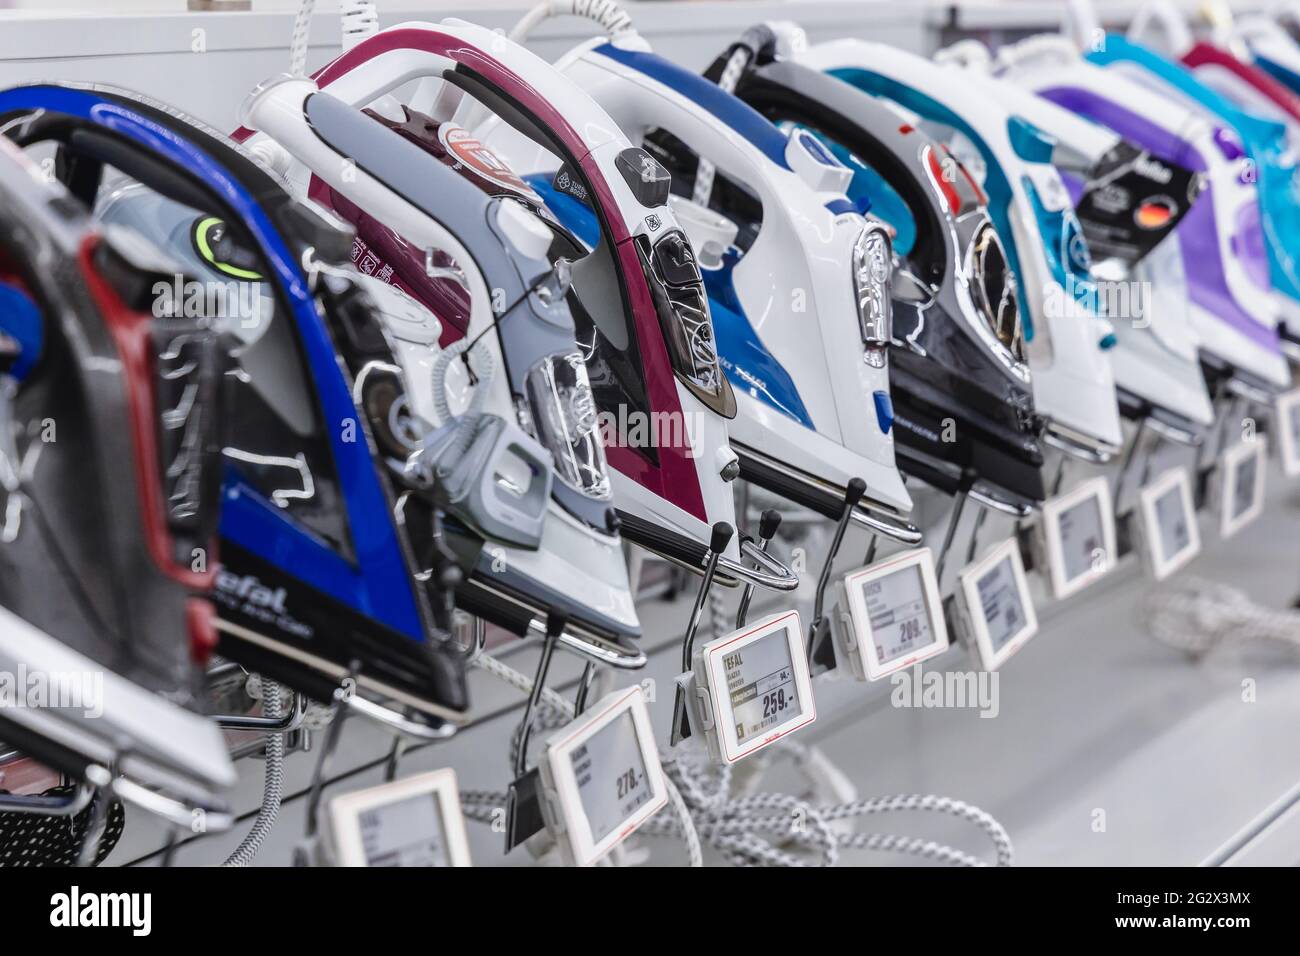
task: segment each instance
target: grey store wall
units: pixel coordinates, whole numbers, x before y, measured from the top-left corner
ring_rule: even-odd
[[[248,12],[144,14],[95,16],[51,15],[38,17],[0,14],[0,85],[46,80],[108,83],[155,95],[220,129],[234,129],[239,102],[256,83],[288,70],[293,14]],[[688,67],[702,68],[747,25],[767,19],[797,19],[815,40],[855,34],[914,50],[930,49],[934,36],[932,10],[924,3],[853,2],[645,2],[632,4],[638,27],[658,51]],[[408,3],[380,3],[382,27],[405,21],[465,17],[492,28],[510,29],[531,3],[511,2],[469,6],[456,2],[431,3],[419,8]],[[540,55],[552,60],[594,31],[584,21],[569,19],[543,25],[528,45]],[[309,70],[327,62],[340,52],[340,30],[337,12],[317,12],[312,25]]]

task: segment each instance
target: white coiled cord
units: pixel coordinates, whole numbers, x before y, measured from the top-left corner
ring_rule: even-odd
[[[1271,609],[1255,603],[1240,589],[1218,582],[1192,577],[1173,579],[1160,589],[1149,593],[1140,610],[1144,626],[1156,640],[1195,656],[1201,656],[1220,643],[1266,641],[1300,647],[1300,611]]]
[[[345,52],[364,40],[378,32],[378,13],[373,0],[340,0],[340,13],[342,29],[342,47]],[[306,62],[309,45],[309,38],[312,18],[315,12],[316,0],[302,0],[295,18],[290,46],[290,73],[296,77],[306,76]]]
[[[807,800],[786,794],[758,793],[738,797],[731,795],[731,768],[715,768],[698,756],[680,755],[665,762],[665,769],[684,795],[701,838],[738,866],[832,866],[838,862],[840,849],[846,848],[901,853],[937,862],[974,867],[989,865],[974,855],[934,841],[890,834],[842,832],[832,825],[839,821],[887,812],[937,812],[958,817],[982,829],[993,843],[996,866],[1012,866],[1015,851],[1004,827],[986,811],[961,801],[935,795],[905,794],[858,800],[818,807]],[[774,748],[799,762],[808,760],[811,748],[787,742]],[[644,827],[648,834],[673,835],[673,822],[658,817]]]
[[[1067,37],[1056,34],[1041,34],[1000,46],[996,54],[996,69],[1009,69],[1021,64],[1042,60],[1044,64],[1049,63],[1067,64],[1078,58],[1080,51],[1074,42]]]
[[[990,814],[976,806],[954,799],[935,795],[901,794],[868,799],[819,809],[819,813],[829,822],[887,812],[925,811],[947,814],[969,822],[985,832],[994,846],[996,867],[1010,867],[1014,860],[1014,848],[1006,829]],[[903,853],[963,866],[987,866],[985,862],[960,850],[930,841],[885,834],[850,833],[839,835],[839,846]]]
[[[797,797],[783,794],[763,793],[737,798],[731,795],[731,767],[715,767],[697,754],[682,753],[664,761],[665,774],[678,786],[689,809],[700,838],[724,854],[733,865],[799,867],[810,865],[808,857],[796,855],[759,835],[764,832],[785,837],[783,844],[793,843],[805,853],[810,850],[821,853],[821,865],[833,866],[839,857],[836,836],[812,806]],[[680,835],[673,820],[658,817],[645,826],[647,834]]]
[[[373,0],[340,0],[340,13],[342,32],[342,49],[346,52],[365,40],[379,32],[377,8]]]
[[[934,795],[905,794],[860,800],[820,807],[796,796],[772,793],[732,794],[731,767],[716,767],[701,755],[675,751],[662,756],[673,816],[661,814],[644,824],[640,831],[648,835],[677,836],[686,842],[692,866],[702,866],[701,840],[723,853],[736,866],[834,866],[842,847],[900,853],[965,867],[989,865],[973,855],[934,841],[889,834],[837,832],[834,822],[887,812],[936,812],[955,816],[983,829],[994,845],[996,866],[1011,866],[1015,852],[1005,828],[987,812],[961,801]],[[466,816],[481,822],[493,823],[507,798],[503,792],[465,791],[461,796]],[[485,653],[475,658],[473,663],[526,694],[531,692],[533,679]],[[541,726],[573,719],[573,704],[552,690],[543,689]],[[811,749],[791,742],[775,747],[802,767],[811,761]]]
[[[314,0],[302,0],[294,22],[290,46],[290,73],[296,77],[306,76],[306,61],[309,45],[309,38],[311,22],[316,4]]]
[[[737,46],[729,58],[718,81],[719,88],[728,93],[734,93],[741,77],[752,56],[752,52],[747,46]],[[697,170],[692,192],[692,202],[704,208],[708,208],[716,173],[716,165],[701,154],[698,158]]]
[[[943,65],[954,65],[960,68],[976,69],[982,72],[989,72],[992,64],[992,55],[986,45],[977,39],[966,38],[936,52],[933,57],[935,63]]]
[[[463,338],[442,349],[431,362],[431,382],[434,411],[437,417],[436,428],[455,421],[458,430],[454,442],[442,456],[450,463],[454,463],[468,450],[477,432],[477,426],[488,398],[489,387],[495,375],[496,366],[495,357],[486,344],[478,345],[475,339]],[[473,359],[477,382],[474,386],[467,409],[458,416],[452,411],[446,388],[447,375],[452,362],[468,354]]]
[[[531,694],[534,682],[532,678],[518,671],[488,653],[479,653],[472,660],[473,665],[521,691],[525,695]],[[550,688],[543,688],[541,699],[542,704],[554,712],[572,719],[575,709],[573,703]]]
[[[702,849],[688,806],[670,777],[666,781],[669,804],[676,818],[675,829],[685,840],[690,867],[703,866]],[[462,808],[466,817],[480,822],[495,823],[500,808],[506,805],[507,795],[501,792],[487,791],[461,791]],[[486,653],[480,653],[471,660],[473,664],[516,688],[526,695],[532,693],[533,679]],[[575,708],[573,703],[549,688],[544,688],[541,697],[542,712],[537,715],[538,721],[544,726],[551,721],[557,721],[556,727],[575,718]],[[517,731],[511,749],[519,745]]]
[[[544,0],[525,14],[510,31],[509,39],[522,44],[538,24],[547,19],[570,15],[592,20],[598,24],[611,39],[636,32],[630,15],[614,0]]]

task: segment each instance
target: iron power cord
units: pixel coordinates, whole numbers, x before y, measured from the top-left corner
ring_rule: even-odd
[[[1194,577],[1172,579],[1161,588],[1149,593],[1141,606],[1140,615],[1147,630],[1159,641],[1194,656],[1203,655],[1219,644],[1264,641],[1300,647],[1300,611],[1274,609],[1256,603],[1242,590],[1222,583]]]
[[[665,769],[678,785],[691,810],[700,837],[738,866],[831,866],[838,862],[840,849],[847,848],[901,853],[943,863],[966,866],[989,865],[974,855],[934,841],[891,834],[840,832],[832,825],[839,821],[888,812],[939,812],[966,820],[986,832],[994,846],[996,866],[1011,866],[1014,851],[1006,829],[987,812],[961,801],[935,795],[903,794],[818,806],[798,797],[768,792],[736,797],[731,794],[731,768],[714,768],[701,756],[679,756],[665,763]],[[789,743],[776,748],[803,768],[811,748]],[[644,826],[647,833],[665,835],[674,833],[672,821],[659,817]]]
[[[240,844],[220,866],[225,867],[244,867],[251,864],[275,823],[283,800],[283,778],[285,751],[285,741],[283,733],[271,733],[266,736],[263,797],[260,809],[251,829]],[[279,684],[263,678],[260,682],[263,716],[273,719],[283,716]]]

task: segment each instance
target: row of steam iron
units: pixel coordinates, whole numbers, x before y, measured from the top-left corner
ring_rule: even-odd
[[[105,790],[183,826],[200,810],[215,829],[234,776],[222,730],[294,730],[304,712],[214,719],[204,683],[217,660],[412,738],[439,740],[470,719],[467,669],[483,649],[485,626],[546,641],[538,689],[553,647],[582,656],[588,671],[644,665],[630,553],[648,553],[702,577],[686,645],[712,586],[753,591],[792,592],[800,578],[768,549],[778,521],[754,521],[742,485],[838,524],[818,593],[849,525],[907,547],[921,544],[909,490],[921,485],[1023,519],[1048,498],[1047,455],[1104,464],[1125,446],[1124,418],[1176,443],[1199,444],[1225,398],[1265,403],[1290,383],[1287,359],[1300,335],[1300,288],[1287,237],[1300,228],[1287,140],[1300,118],[1277,35],[1249,29],[1223,43],[1236,55],[1258,40],[1260,63],[1223,62],[1202,43],[1167,57],[1133,39],[1102,35],[1077,3],[1062,37],[1035,37],[997,53],[966,42],[931,59],[861,40],[812,44],[794,23],[764,23],[745,32],[699,76],[656,54],[613,0],[547,0],[506,36],[460,20],[379,27],[372,3],[343,4],[344,52],[309,76],[301,41],[288,73],[257,86],[229,136],[136,92],[55,82],[0,91],[0,670],[108,671],[102,721],[74,708],[0,710],[0,739],[76,783],[66,795],[3,798],[19,813],[78,813]],[[601,33],[550,64],[523,46],[536,23],[563,14],[589,17]],[[1138,28],[1172,24],[1159,4]]]

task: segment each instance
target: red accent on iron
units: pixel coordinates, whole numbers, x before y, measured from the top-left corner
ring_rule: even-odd
[[[951,150],[946,146],[942,146],[945,152],[954,162],[968,184],[975,194],[977,204],[986,206],[988,202],[987,197],[980,185],[974,180],[965,164],[952,155]],[[959,205],[953,212],[958,215],[962,207]]]
[[[533,87],[510,69],[487,53],[461,39],[434,29],[405,28],[388,30],[365,40],[322,68],[313,77],[322,89],[365,62],[395,50],[412,49],[446,57],[483,76],[532,113],[564,143],[576,160],[583,163],[590,151],[582,138],[559,111]],[[612,193],[602,177],[591,181],[603,208],[609,209],[615,206]],[[617,243],[629,237],[622,220],[612,223],[612,240]]]
[[[204,598],[192,597],[186,599],[185,615],[190,644],[190,652],[193,663],[198,666],[205,666],[215,652],[219,639],[219,635],[215,626],[216,612],[211,602]]]
[[[956,216],[960,214],[962,206],[960,198],[952,183],[945,178],[945,171],[932,146],[926,146],[925,151],[925,160],[938,187],[952,215]],[[949,154],[949,158],[956,162]]]
[[[550,101],[504,64],[471,44],[434,28],[405,28],[386,30],[356,45],[322,68],[313,77],[322,90],[349,72],[372,59],[397,50],[412,49],[446,57],[465,66],[492,82],[554,133],[583,170],[592,189],[593,199],[606,213],[601,224],[617,249],[623,278],[636,323],[640,353],[645,368],[648,393],[654,412],[682,415],[675,379],[659,327],[657,312],[636,251],[613,194],[584,140]],[[690,447],[659,447],[659,471],[632,449],[607,448],[607,457],[611,466],[700,520],[708,521],[694,459],[689,456]],[[251,135],[251,131],[242,128],[232,135],[240,142]]]
[[[1181,59],[1187,67],[1215,66],[1225,69],[1254,88],[1258,92],[1270,100],[1293,119],[1300,122],[1300,97],[1271,76],[1255,66],[1243,63],[1226,50],[1205,42],[1197,42]]]
[[[351,258],[358,271],[388,283],[424,306],[438,319],[441,325],[440,345],[445,347],[465,336],[471,309],[468,292],[453,280],[429,278],[425,270],[425,253],[359,208],[347,198],[313,175],[309,184],[308,197],[334,212],[357,229]],[[447,256],[444,265],[453,262]]]
[[[149,339],[151,316],[130,310],[94,266],[93,255],[102,239],[91,234],[84,239],[78,252],[78,263],[88,288],[114,341],[121,360],[128,407],[144,536],[150,555],[162,573],[176,582],[194,591],[208,591],[213,586],[218,559],[215,539],[208,544],[206,571],[197,572],[176,560],[173,540],[164,520],[165,507],[159,472],[159,454],[156,430],[159,419],[154,399],[154,358]]]

